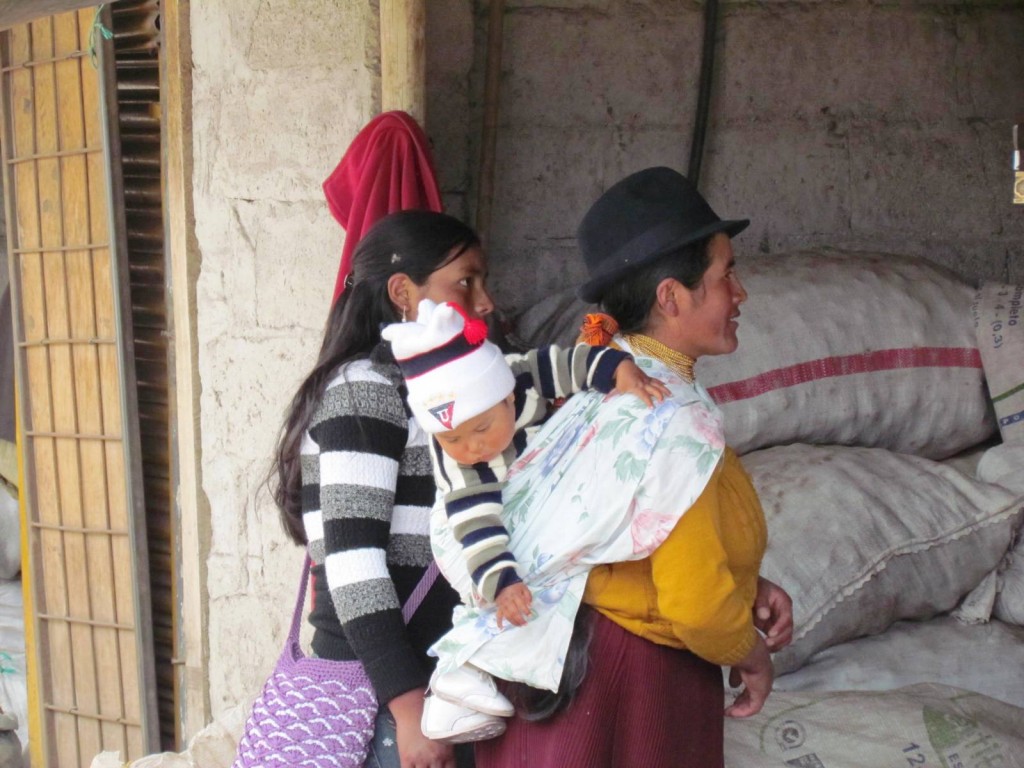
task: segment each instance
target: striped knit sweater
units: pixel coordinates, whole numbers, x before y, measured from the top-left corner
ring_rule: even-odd
[[[458,463],[444,452],[436,440],[432,441],[435,478],[443,494],[448,523],[456,540],[461,544],[471,578],[481,598],[492,603],[502,588],[521,581],[514,555],[508,550],[509,535],[502,521],[502,490],[510,465],[524,450],[527,438],[526,428],[542,422],[551,412],[550,402],[591,388],[606,393],[614,389],[614,371],[623,360],[631,357],[627,353],[609,348],[581,344],[564,350],[553,345],[521,354],[505,355],[515,377],[514,402],[517,430],[512,442],[499,456],[490,461],[469,465]]]
[[[405,386],[387,345],[378,345],[369,358],[344,365],[330,381],[311,420],[301,448],[303,517],[314,576],[314,603],[309,619],[315,630],[311,646],[320,658],[361,660],[382,705],[403,692],[426,685],[433,663],[425,651],[450,627],[451,613],[459,598],[443,578],[438,578],[406,627],[400,609],[433,559],[429,539],[429,515],[436,495],[426,434],[417,426],[405,403]]]

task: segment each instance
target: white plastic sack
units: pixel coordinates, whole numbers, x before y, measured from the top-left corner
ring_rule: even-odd
[[[17,733],[18,721],[16,717],[0,710],[0,768],[23,768],[23,749]]]
[[[1024,709],[1024,628],[997,621],[970,625],[962,623],[950,615],[941,615],[926,621],[898,621],[881,634],[861,638],[830,647],[815,654],[799,670],[776,677],[775,691],[890,690],[921,683],[936,683],[969,690]]]
[[[14,716],[18,722],[16,733],[21,745],[25,765],[28,761],[28,716],[26,658],[25,650],[22,587],[20,580],[6,581],[0,579],[0,709]]]
[[[977,293],[972,309],[976,325],[976,335],[980,354],[1001,435],[1004,442],[1024,446],[1024,285],[1009,285],[988,282],[983,284]]]
[[[235,760],[238,742],[244,729],[244,724],[249,712],[249,704],[231,707],[200,731],[190,740],[186,750],[180,753],[164,752],[145,756],[128,763],[122,761],[119,752],[104,751],[93,758],[90,768],[230,768]]]
[[[976,470],[977,477],[986,482],[998,484],[1024,496],[1024,442],[1014,444],[1001,444],[990,448],[983,453],[978,462]]]
[[[997,433],[985,385],[971,311],[975,290],[950,272],[920,258],[824,249],[739,260],[739,274],[750,296],[741,309],[738,351],[730,355],[700,358],[696,374],[724,411],[728,443],[741,454],[763,447],[797,442],[881,447],[936,459],[951,456]],[[596,308],[573,298],[571,290],[548,298],[516,317],[511,340],[524,346],[573,342],[585,313]]]
[[[1024,627],[1024,520],[1016,532],[1008,552],[998,567],[995,579],[992,613],[998,619]],[[986,451],[978,464],[977,475],[982,480],[1000,485],[1024,496],[1024,443],[999,444]]]
[[[0,579],[9,580],[17,577],[21,569],[20,513],[18,500],[11,495],[3,484],[0,484]]]
[[[774,657],[779,674],[799,668],[817,650],[864,635],[880,633],[898,619],[924,619],[950,610],[997,565],[1006,552],[1024,509],[1024,498],[1001,486],[985,483],[937,462],[879,449],[793,445],[761,450],[741,457],[763,503],[768,526],[768,546],[762,568],[763,576],[783,586],[794,600],[794,642]]]
[[[1006,622],[1024,626],[1024,530],[1018,533],[1014,547],[1009,552],[1005,561],[998,574],[999,584],[993,607],[993,615]]]
[[[14,739],[7,745],[9,750],[15,741],[20,747],[19,761],[8,764],[0,763],[3,768],[20,768],[21,761],[28,766],[28,736],[26,659],[24,653],[19,654],[0,651],[0,708],[5,713],[11,715],[16,722],[14,730]]]
[[[124,768],[125,764],[120,757],[120,753],[115,751],[103,751],[92,759],[89,768]]]
[[[1024,709],[954,688],[928,683],[892,691],[880,692],[772,693],[761,713],[744,721],[727,718],[725,728],[725,763],[728,768],[879,768],[883,766],[930,766],[948,768],[1021,768],[1024,764]]]
[[[725,413],[728,441],[740,454],[762,447],[796,442],[877,447],[938,459],[950,456],[985,439],[995,432],[971,315],[974,290],[951,273],[922,259],[883,254],[854,254],[826,249],[770,256],[740,264],[740,274],[751,297],[741,308],[738,351],[730,356],[702,358],[697,373]]]

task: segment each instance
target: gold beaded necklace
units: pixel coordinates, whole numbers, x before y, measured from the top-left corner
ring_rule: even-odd
[[[631,349],[646,356],[652,357],[662,362],[689,383],[693,383],[695,379],[694,372],[695,359],[678,351],[674,350],[662,343],[648,336],[640,334],[625,334],[624,337]]]

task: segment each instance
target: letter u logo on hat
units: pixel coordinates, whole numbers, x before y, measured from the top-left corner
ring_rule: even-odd
[[[441,405],[432,407],[428,409],[429,413],[436,418],[439,423],[443,426],[445,430],[453,430],[453,415],[455,403],[453,400]]]

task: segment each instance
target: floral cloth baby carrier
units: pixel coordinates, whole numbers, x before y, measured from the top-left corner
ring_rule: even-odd
[[[651,409],[636,397],[585,392],[572,398],[543,426],[510,470],[504,493],[504,522],[510,534],[510,549],[518,559],[523,580],[533,594],[533,614],[526,626],[497,628],[494,604],[482,604],[473,590],[460,547],[450,532],[442,502],[435,505],[431,520],[431,542],[441,571],[463,597],[463,604],[455,609],[452,629],[430,649],[439,659],[440,673],[470,662],[497,677],[557,691],[573,624],[583,595],[589,571],[594,565],[640,559],[651,555],[704,490],[725,449],[721,413],[701,385],[685,381],[654,358],[637,357],[637,364],[669,386],[672,396]]]

